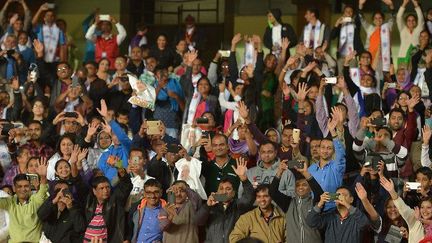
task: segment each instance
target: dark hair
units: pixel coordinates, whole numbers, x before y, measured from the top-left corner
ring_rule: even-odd
[[[26,165],[26,169],[28,169],[29,162],[33,160],[37,160],[38,162],[39,158],[39,157],[32,156],[34,157],[30,157],[27,162]]]
[[[344,189],[348,191],[350,196],[351,196],[352,198],[353,194],[350,188],[344,185],[340,186],[335,190],[337,191],[341,189]]]
[[[40,121],[35,120],[31,120],[28,124],[28,126],[32,125],[33,124],[38,124],[42,129],[42,125]]]
[[[263,191],[268,191],[269,193],[270,189],[270,188],[268,184],[261,184],[257,186],[255,190],[255,195],[260,192]]]
[[[383,236],[385,238],[393,222],[392,221],[389,217],[388,217],[386,208],[387,208],[389,203],[394,200],[390,199],[392,198],[389,198],[385,201],[384,206],[384,212],[382,225],[382,229],[380,233],[379,234]],[[404,226],[402,227],[408,228],[406,221],[405,221],[401,215],[400,215],[396,221],[398,222],[398,225],[395,226],[401,227]]]
[[[136,26],[136,30],[139,31],[143,31],[147,30],[147,27],[144,23],[140,22],[142,23],[137,23]]]
[[[4,186],[0,186],[0,190],[2,190],[6,188],[7,188],[12,191],[13,194],[13,189],[12,185],[2,185]]]
[[[116,118],[117,117],[120,115],[124,115],[128,116],[129,115],[129,111],[125,109],[123,109],[119,110],[116,114]]]
[[[100,63],[105,60],[106,62],[107,60],[109,67],[111,63],[109,59],[105,58],[101,58],[97,64],[99,68]]]
[[[391,117],[393,113],[397,112],[401,113],[405,121],[406,117],[406,113],[400,108],[394,108],[390,110],[389,115],[389,120],[390,118]]]
[[[63,157],[64,156],[62,152],[61,151],[60,146],[61,148],[61,142],[65,139],[69,139],[75,146],[76,142],[76,138],[75,135],[69,133],[65,133],[65,134],[61,136],[58,140],[57,145],[57,153],[61,156]]]
[[[414,17],[415,21],[417,22],[418,21],[418,17],[414,14],[412,13],[408,13],[405,18],[405,21],[406,23],[409,17]]]
[[[378,10],[374,12],[373,11],[372,17],[372,21],[374,19],[375,15],[379,14],[383,18],[383,22],[385,20],[385,16],[383,12],[379,10]]]
[[[14,183],[12,184],[17,185],[17,182],[21,181],[25,181],[23,180],[30,182],[26,174],[18,174],[14,177],[13,182]]]
[[[306,10],[314,14],[317,19],[319,19],[319,12],[318,8],[314,7],[311,7]]]
[[[122,58],[125,62],[126,65],[128,60],[127,57],[124,55],[118,55],[118,57],[117,55],[115,59],[120,58]]]
[[[96,61],[88,60],[90,61],[87,61],[83,63],[83,67],[88,66],[86,65],[91,65],[96,68],[98,67],[98,63],[94,62]]]
[[[430,180],[432,179],[432,169],[429,167],[420,167],[420,168],[416,170],[415,175],[419,174],[420,173],[424,175]]]
[[[71,67],[69,63],[67,62],[58,62],[56,66],[57,67],[61,65],[65,65],[68,69],[71,69]]]
[[[157,188],[162,189],[162,184],[157,180],[153,178],[149,179],[144,183],[144,190],[147,187],[159,187]]]
[[[146,50],[150,50],[150,46],[147,44],[142,44],[140,47],[143,52]]]
[[[296,128],[297,127],[293,124],[289,124],[285,125],[282,129],[282,133],[284,130],[292,130]]]
[[[181,184],[187,185],[186,186],[188,189],[190,187],[188,183],[186,181],[182,180],[177,180],[173,182],[172,185],[176,185]]]
[[[225,177],[221,178],[220,182],[219,180],[218,186],[223,183],[230,183],[234,190],[237,191],[236,187],[235,189],[234,186],[234,182],[228,177]]]
[[[375,108],[376,109],[372,109],[371,114],[375,112],[379,112],[381,115],[381,117],[384,117],[384,113],[381,109]]]
[[[68,166],[69,164],[69,168],[71,168],[71,166],[67,160],[63,159],[59,159],[56,163],[54,169],[55,167],[55,171],[57,171],[57,169],[61,162],[65,162]]]
[[[389,134],[391,139],[393,135],[393,134],[392,130],[388,127],[386,126],[382,126],[384,127],[380,127],[376,130],[378,131],[383,130],[383,129],[387,131]]]
[[[135,151],[136,152],[141,152],[143,157],[145,161],[148,161],[149,158],[147,150],[142,148],[136,147],[135,148],[131,148],[129,152],[129,157],[131,154],[131,153]]]
[[[110,184],[110,182],[108,178],[104,176],[99,176],[92,178],[91,183],[92,188],[95,189],[98,185],[102,183],[106,183]]]
[[[212,139],[213,141],[216,137],[220,137],[224,138],[226,144],[228,145],[228,137],[226,135],[219,133],[215,133],[215,134]]]

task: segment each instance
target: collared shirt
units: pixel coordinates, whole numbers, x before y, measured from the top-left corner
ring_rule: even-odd
[[[137,243],[151,243],[157,241],[162,241],[162,237],[163,233],[159,226],[159,221],[158,217],[159,213],[162,208],[160,205],[158,207],[152,208],[146,207],[143,214],[142,223],[138,236]]]
[[[336,192],[337,188],[342,185],[343,176],[345,172],[346,164],[345,154],[345,150],[339,139],[334,139],[333,142],[335,153],[335,159],[331,160],[325,165],[321,169],[319,166],[319,162],[311,165],[308,170],[311,175],[315,178],[325,192],[332,192],[332,193]],[[326,211],[329,209],[334,207],[336,205],[333,203],[326,203],[324,210]]]

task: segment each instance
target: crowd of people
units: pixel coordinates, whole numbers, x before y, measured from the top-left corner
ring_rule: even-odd
[[[230,50],[219,50],[207,68],[198,54],[206,48],[205,35],[190,15],[178,33],[158,33],[155,41],[147,38],[148,27],[138,24],[134,36],[128,38],[126,28],[112,16],[95,11],[83,21],[83,37],[86,41],[82,66],[65,20],[56,17],[55,5],[45,2],[33,16],[24,0],[7,0],[0,12],[1,41],[0,64],[0,242],[20,243],[24,242],[61,243],[73,242],[110,243],[286,242],[290,243],[347,242],[432,242],[432,153],[430,140],[432,136],[432,8],[424,12],[418,0],[403,0],[401,6],[395,6],[392,0],[382,0],[385,13],[377,9],[369,20],[362,11],[368,1],[359,0],[355,6],[345,5],[342,14],[333,25],[321,21],[318,9],[309,7],[304,17],[308,22],[301,33],[296,33],[290,24],[282,22],[280,9],[270,9],[267,14],[268,25],[263,36],[234,34]],[[399,32],[400,46],[396,58],[393,52],[392,31]],[[130,40],[127,51],[122,54],[120,46]],[[244,54],[237,53],[238,46],[244,42]],[[416,12],[406,13],[406,8],[413,8]],[[332,45],[337,51],[336,56],[331,54]],[[10,9],[11,4],[24,10]]]

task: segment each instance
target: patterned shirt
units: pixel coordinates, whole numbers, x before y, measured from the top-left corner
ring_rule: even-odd
[[[13,186],[13,180],[16,175],[19,174],[19,166],[17,164],[13,164],[5,173],[2,183],[1,182],[0,186],[9,185]]]
[[[106,225],[103,216],[103,204],[98,204],[96,208],[94,216],[88,226],[85,232],[84,239],[83,243],[89,243],[93,237],[96,237],[100,239],[103,239],[103,243],[107,241],[108,234]]]

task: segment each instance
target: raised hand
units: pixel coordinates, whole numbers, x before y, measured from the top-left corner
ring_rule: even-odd
[[[78,157],[80,150],[80,148],[78,144],[75,144],[73,147],[71,155],[69,160],[71,160],[69,161],[73,164],[77,162],[78,162]]]
[[[429,145],[430,140],[432,133],[431,128],[427,125],[425,125],[422,129],[422,134],[423,144],[425,145]]]
[[[44,44],[37,39],[36,38],[33,42],[33,46],[36,53],[38,57],[43,57],[44,53]]]
[[[104,99],[101,99],[100,103],[101,107],[100,110],[98,107],[97,110],[98,112],[102,117],[107,118],[108,116],[108,109],[106,103]]]
[[[418,0],[411,0],[415,8],[419,7],[419,3]]]
[[[282,37],[282,41],[281,45],[283,51],[284,50],[288,49],[290,42],[288,38],[284,37],[283,39]]]
[[[341,109],[341,108],[335,106],[331,108],[332,113],[332,117],[335,119],[337,119],[338,125],[339,125],[343,124],[344,120],[343,119],[343,113]]]
[[[307,83],[300,83],[299,86],[297,94],[297,100],[300,102],[304,101],[306,98],[307,94],[309,91],[309,89],[307,87]]]
[[[247,174],[246,176],[247,168],[247,162],[245,158],[241,156],[237,159],[236,160],[236,165],[238,166],[234,167],[232,164],[232,167],[234,171],[239,177],[241,181],[243,181],[247,180]]]
[[[359,199],[363,201],[363,200],[367,199],[367,193],[365,189],[361,183],[357,182],[355,188],[355,190]]]
[[[87,137],[91,138],[94,134],[96,134],[97,131],[100,125],[101,124],[98,124],[94,122],[93,122],[89,124],[88,123],[87,136]]]
[[[237,33],[237,34],[233,36],[231,43],[234,47],[235,46],[241,41],[242,37],[241,33]]]
[[[299,167],[295,166],[295,169],[300,173],[307,179],[311,177],[310,173],[308,171],[308,165],[307,161],[301,161],[303,164],[303,168],[297,168]]]
[[[338,119],[334,117],[333,118],[329,118],[328,120],[328,124],[327,127],[329,131],[333,134],[335,131],[335,129],[338,123]]]
[[[37,173],[41,178],[41,183],[43,178],[46,180],[47,170],[48,165],[47,164],[47,159],[45,157],[41,157],[38,161],[38,167],[36,171]]]
[[[219,92],[222,93],[225,91],[226,87],[225,82],[221,82],[220,84],[219,82]]]
[[[282,84],[282,90],[285,97],[289,97],[291,93],[291,89],[284,81]]]
[[[78,156],[78,161],[80,162],[84,160],[87,156],[88,152],[88,149],[86,148],[82,149],[80,149],[77,158]]]
[[[245,120],[248,120],[249,116],[249,111],[247,107],[243,101],[241,101],[239,102],[239,106],[238,108],[240,116]]]
[[[338,78],[337,76],[337,82],[335,86],[341,90],[343,91],[347,90],[347,85],[344,77],[343,76],[339,76]]]
[[[354,59],[357,53],[356,51],[353,51],[349,53],[345,58],[344,62],[345,66],[348,66],[350,62]]]
[[[391,9],[395,8],[394,7],[392,0],[383,0],[381,1],[385,3],[383,4],[385,4]]]
[[[408,108],[410,112],[414,111],[414,107],[420,102],[420,98],[417,94],[413,96],[407,101]]]
[[[217,204],[218,203],[214,198],[214,194],[216,193],[212,192],[210,196],[208,197],[207,204],[210,208],[211,207]]]
[[[389,181],[388,179],[384,177],[380,177],[380,183],[383,188],[387,191],[388,191],[391,196],[393,200],[397,199],[398,196],[396,192],[395,191],[394,184],[392,180],[390,179]]]

